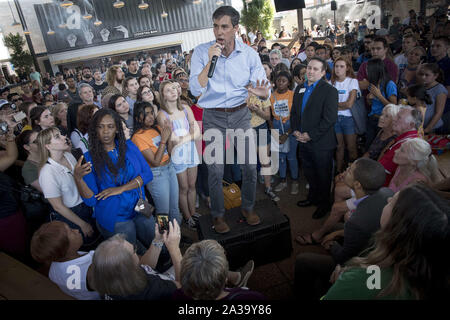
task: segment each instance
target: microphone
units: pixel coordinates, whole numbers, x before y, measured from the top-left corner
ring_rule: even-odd
[[[213,75],[215,70],[216,65],[218,58],[218,56],[216,55],[214,55],[211,60],[211,64],[208,72],[208,78],[212,78]],[[220,49],[223,50],[223,48]]]
[[[214,55],[212,58],[210,67],[208,73],[208,78],[212,78],[213,75],[215,70],[216,65],[218,58],[218,56]]]

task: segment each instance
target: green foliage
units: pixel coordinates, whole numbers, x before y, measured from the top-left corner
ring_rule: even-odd
[[[30,70],[30,68],[33,64],[33,59],[28,50],[24,50],[25,42],[24,38],[18,33],[16,34],[9,33],[8,35],[4,37],[4,42],[6,47],[12,50],[10,62],[14,65],[15,70],[22,66],[26,68],[27,74]]]
[[[250,4],[245,3],[245,0],[243,0],[244,7],[241,12],[241,24],[246,27],[247,31],[248,32],[252,31],[254,34],[257,31],[261,31],[265,39],[270,39],[272,34],[272,23],[274,15],[274,8],[273,8],[270,0],[253,0]]]

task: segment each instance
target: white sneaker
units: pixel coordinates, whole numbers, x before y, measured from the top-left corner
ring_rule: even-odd
[[[299,191],[299,186],[298,182],[293,182],[291,186],[291,189],[290,194],[293,195],[297,195]]]
[[[265,191],[265,193],[271,200],[276,202],[280,200],[280,198],[273,192],[271,188],[267,188]]]
[[[275,192],[279,192],[283,190],[287,187],[287,182],[280,182],[274,189]]]

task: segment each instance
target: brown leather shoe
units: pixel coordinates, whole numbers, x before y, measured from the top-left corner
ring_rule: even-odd
[[[244,217],[245,217],[246,221],[249,225],[256,225],[260,224],[260,219],[259,217],[253,210],[249,212],[243,209],[241,209],[241,212]]]
[[[222,234],[229,232],[230,230],[229,226],[228,226],[223,217],[218,217],[213,219],[214,228],[217,233]]]

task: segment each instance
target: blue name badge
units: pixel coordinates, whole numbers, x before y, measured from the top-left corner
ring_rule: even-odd
[[[346,92],[346,90],[340,90],[339,89],[338,94],[345,94]]]

